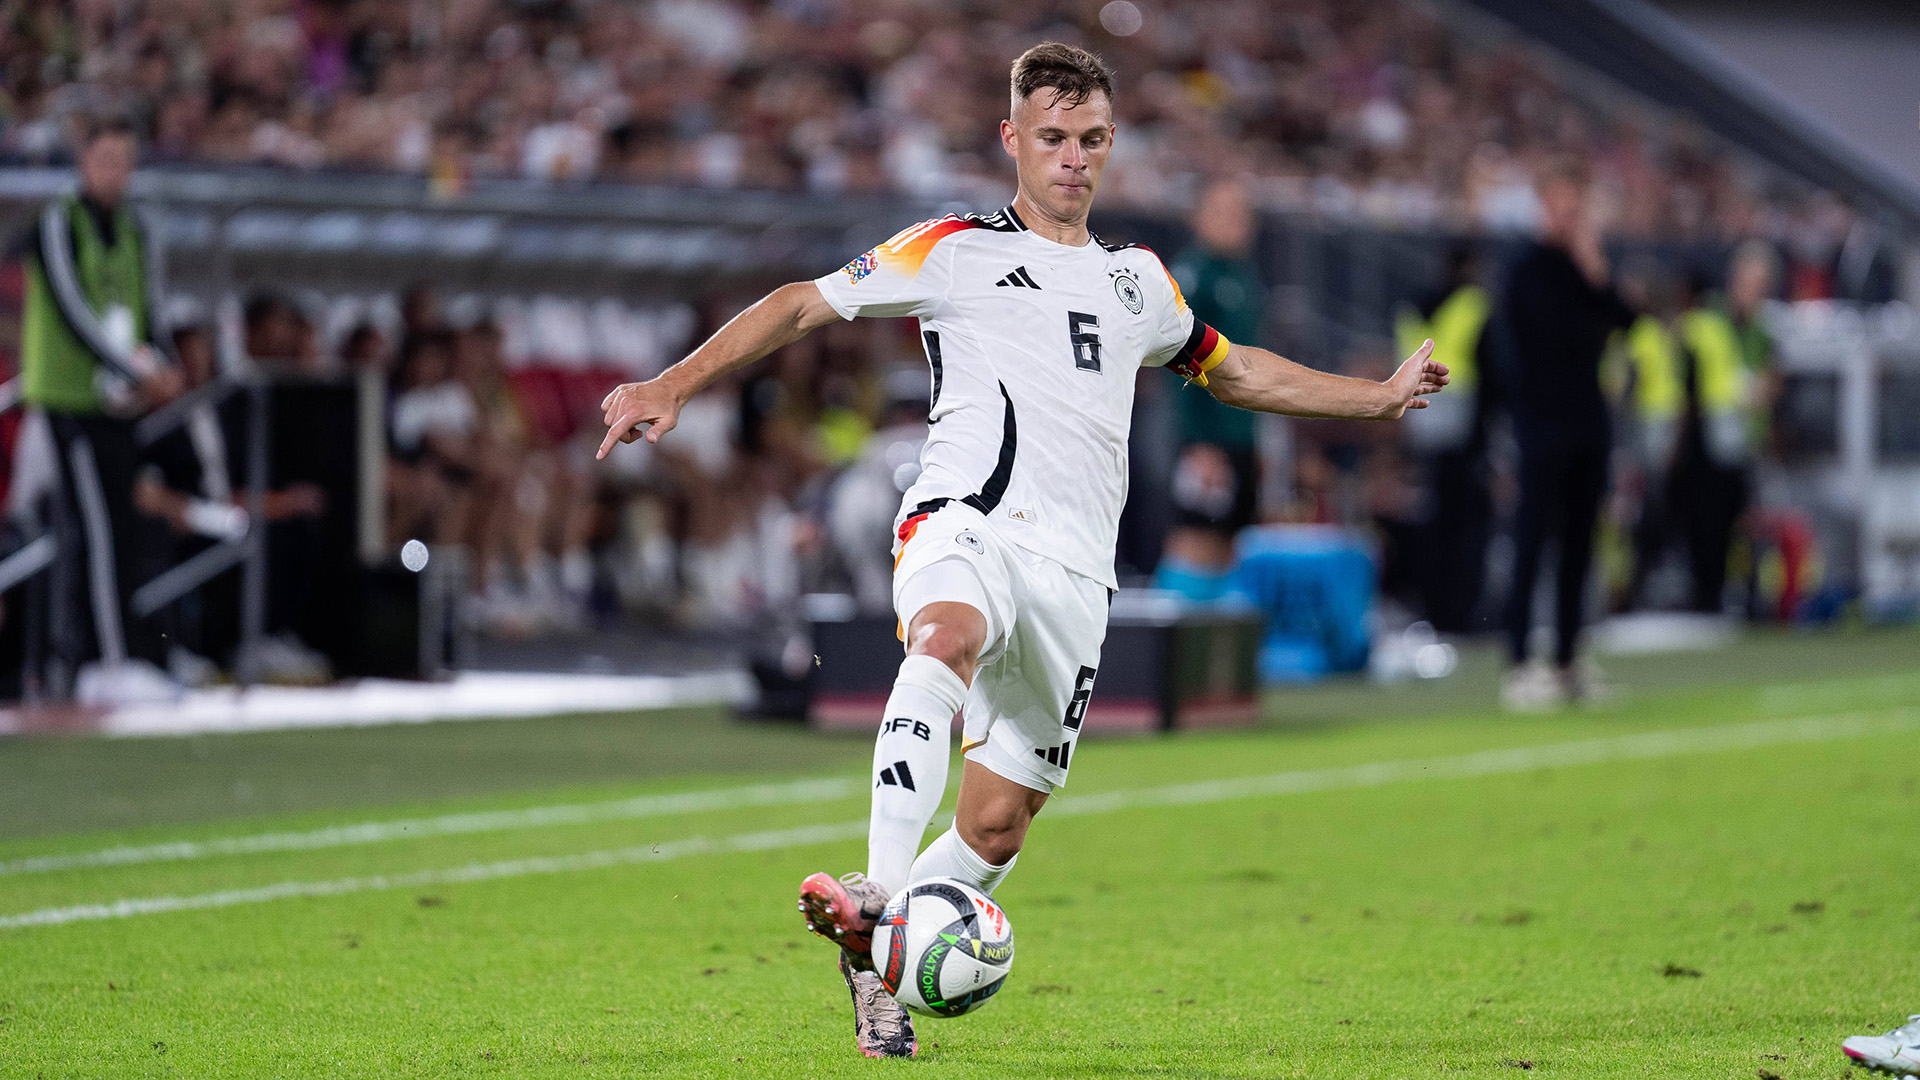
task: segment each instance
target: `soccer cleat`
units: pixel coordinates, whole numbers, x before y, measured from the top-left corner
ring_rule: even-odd
[[[798,907],[805,919],[809,930],[841,946],[854,956],[856,965],[871,971],[870,951],[873,929],[889,898],[887,890],[858,872],[850,873],[837,880],[826,872],[812,874],[802,883]]]
[[[897,1057],[912,1058],[917,1053],[917,1042],[911,1022],[905,1010],[884,987],[878,975],[869,968],[863,971],[852,964],[852,953],[843,949],[840,954],[839,967],[852,996],[856,1044],[863,1054],[871,1058]]]
[[[1854,1064],[1899,1075],[1920,1076],[1920,1014],[1910,1016],[1907,1024],[1882,1036],[1856,1036],[1845,1039],[1842,1045],[1843,1052]]]

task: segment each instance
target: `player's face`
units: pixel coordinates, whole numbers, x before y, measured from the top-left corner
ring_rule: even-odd
[[[1112,146],[1114,131],[1111,103],[1106,95],[1097,92],[1078,104],[1063,101],[1055,90],[1043,87],[1014,104],[1011,120],[1001,122],[1004,149],[1016,162],[1019,187],[1044,213],[1062,222],[1082,221],[1089,210]]]

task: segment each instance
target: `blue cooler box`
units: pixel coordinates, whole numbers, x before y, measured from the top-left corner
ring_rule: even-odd
[[[1265,682],[1309,682],[1331,673],[1364,670],[1370,653],[1367,617],[1373,600],[1377,573],[1369,546],[1352,531],[1332,526],[1276,525],[1245,529],[1237,536],[1233,587],[1255,605],[1268,619],[1257,666]]]

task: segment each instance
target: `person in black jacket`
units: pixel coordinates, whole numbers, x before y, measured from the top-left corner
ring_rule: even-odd
[[[1608,266],[1590,210],[1587,178],[1577,165],[1561,161],[1546,169],[1538,183],[1542,232],[1510,268],[1499,303],[1509,381],[1513,427],[1519,449],[1520,487],[1507,618],[1511,664],[1503,694],[1510,709],[1547,709],[1597,692],[1592,670],[1575,662],[1598,511],[1607,487],[1612,425],[1599,380],[1599,365],[1611,333],[1630,324],[1632,312],[1612,286]],[[1553,667],[1529,662],[1532,598],[1542,549],[1549,538],[1558,538],[1556,645]]]

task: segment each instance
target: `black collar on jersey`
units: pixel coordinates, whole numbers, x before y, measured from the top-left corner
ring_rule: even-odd
[[[985,227],[998,231],[1011,232],[1031,231],[1014,209],[1013,205],[1009,204],[993,214],[984,216],[970,215],[970,219]],[[1111,244],[1103,240],[1089,229],[1090,241],[1110,253],[1136,247],[1145,249],[1145,245],[1133,243]]]
[[[991,214],[968,214],[964,220],[975,226],[988,229],[992,231],[1010,233],[1030,231],[1014,211],[1011,204]]]

